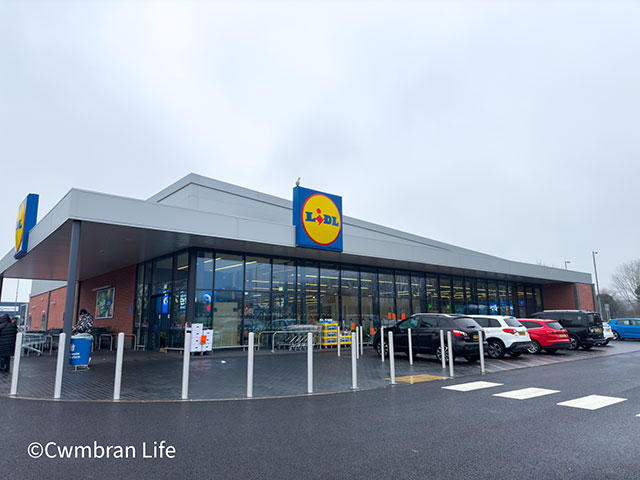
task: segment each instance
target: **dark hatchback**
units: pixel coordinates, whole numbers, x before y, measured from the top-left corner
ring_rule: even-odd
[[[594,312],[581,310],[548,310],[535,313],[530,318],[555,320],[561,324],[563,328],[567,330],[571,344],[570,348],[574,350],[583,347],[586,351],[596,345],[603,345],[606,341],[604,337],[602,321],[600,315]]]
[[[412,349],[414,356],[419,353],[435,355],[441,361],[440,329],[444,331],[445,339],[445,352],[448,351],[446,335],[448,331],[452,331],[452,344],[454,352],[454,358],[460,356],[470,361],[475,361],[479,359],[479,347],[478,332],[481,328],[475,320],[466,316],[443,314],[414,314],[414,315],[398,323],[394,326],[385,328],[385,356],[388,355],[388,331],[393,332],[394,348],[395,352],[404,352],[408,354],[408,328],[412,329]],[[378,331],[373,338],[373,345],[380,356],[381,352],[380,334]],[[487,343],[482,342],[486,352]]]

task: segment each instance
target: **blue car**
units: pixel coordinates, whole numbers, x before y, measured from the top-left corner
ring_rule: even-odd
[[[612,319],[609,323],[613,331],[615,341],[627,338],[640,338],[640,319],[634,318],[625,318],[623,319]]]

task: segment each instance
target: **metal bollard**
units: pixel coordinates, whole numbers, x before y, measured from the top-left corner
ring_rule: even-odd
[[[308,341],[307,348],[307,374],[308,378],[307,385],[307,390],[308,394],[313,393],[313,333],[309,332],[307,337]]]
[[[250,332],[248,340],[248,349],[247,372],[247,398],[253,398],[253,383],[254,361],[254,332]]]
[[[59,337],[57,359],[56,373],[54,391],[54,398],[57,399],[61,398],[62,378],[64,366],[64,361],[66,341],[66,333],[60,333]]]
[[[483,339],[484,333],[482,329],[480,329],[479,332],[479,352],[480,358],[481,374],[485,375],[485,363],[484,354]]]
[[[181,398],[184,400],[188,399],[189,381],[190,354],[191,338],[191,332],[186,332],[185,337],[183,353],[183,362],[182,385],[182,391]]]
[[[409,328],[408,331],[408,344],[409,360],[409,364],[412,365],[413,365],[413,361],[412,342],[412,335],[411,328]]]
[[[17,390],[19,373],[22,348],[23,334],[22,332],[18,332],[15,340],[13,364],[10,391],[10,395],[17,395]]]
[[[337,337],[337,356],[340,357],[341,357],[341,332],[340,328],[338,328]]]
[[[123,359],[124,341],[124,332],[119,332],[117,340],[117,348],[116,361],[114,383],[113,400],[120,400],[121,383]]]
[[[390,372],[391,382],[392,386],[396,384],[395,371],[395,362],[394,349],[393,336],[393,332],[388,332],[389,350]]]
[[[356,335],[356,349],[355,354],[356,352],[356,359],[359,359],[360,357],[360,350],[359,341],[360,343],[359,337],[360,339],[359,332],[359,327],[356,327],[355,331],[354,331]]]
[[[357,375],[357,371],[356,350],[357,347],[356,342],[356,336],[355,332],[352,332],[351,337],[351,352],[352,374],[352,389],[358,389]]]
[[[380,342],[381,348],[381,361],[384,362],[384,326],[381,326]]]
[[[440,329],[440,343],[442,355],[442,368],[446,370],[446,359],[444,354],[445,350],[444,331]]]
[[[361,326],[359,327],[360,331],[360,355],[362,356],[364,352],[363,345],[363,326]]]
[[[454,368],[453,359],[454,355],[453,354],[452,337],[452,333],[453,332],[449,331],[447,332],[448,352],[449,362],[450,378],[454,378]]]

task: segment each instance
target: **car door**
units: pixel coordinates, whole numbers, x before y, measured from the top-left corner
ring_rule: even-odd
[[[439,331],[437,321],[437,317],[433,316],[424,316],[420,318],[420,327],[416,330],[416,334],[414,337],[414,344],[420,352],[432,353],[433,349],[434,340]]]
[[[629,336],[632,338],[640,338],[640,321],[638,320],[628,320],[629,324],[629,326],[627,327],[630,334]]]
[[[633,332],[631,331],[633,328],[631,325],[630,327],[629,320],[624,319],[626,320],[617,320],[616,324],[615,325],[615,330],[617,330],[621,338],[628,338],[633,337]]]
[[[399,322],[394,332],[394,346],[396,350],[401,351],[408,351],[408,329],[411,328],[412,330],[412,338],[415,334],[415,331],[419,324],[419,321],[417,317],[411,317]],[[384,340],[388,342],[388,337]]]

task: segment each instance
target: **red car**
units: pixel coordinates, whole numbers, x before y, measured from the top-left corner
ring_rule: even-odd
[[[540,353],[542,349],[549,353],[553,353],[560,349],[569,349],[571,344],[567,331],[562,326],[560,323],[554,320],[538,319],[517,319],[527,328],[531,341],[528,352],[533,354]]]

